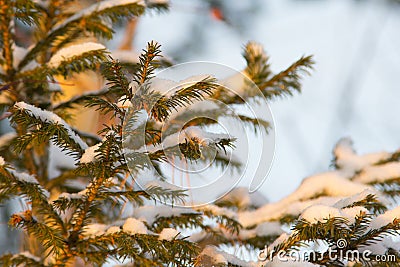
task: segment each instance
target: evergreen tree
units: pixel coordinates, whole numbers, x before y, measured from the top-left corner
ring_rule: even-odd
[[[247,64],[243,72],[254,84],[241,83],[243,94],[239,97],[230,93],[211,76],[192,78],[190,85],[180,85],[171,94],[164,94],[153,87],[155,70],[169,65],[162,58],[159,44],[153,41],[148,43],[135,65],[122,64],[98,41],[87,42],[85,38],[112,38],[114,31],[111,25],[153,9],[164,11],[168,5],[163,1],[142,1],[136,0],[100,1],[76,13],[69,13],[65,7],[75,4],[71,1],[34,1],[2,0],[0,4],[0,23],[2,119],[9,119],[15,132],[2,137],[0,164],[0,200],[4,203],[15,197],[23,201],[25,209],[12,215],[9,220],[9,225],[24,232],[23,249],[20,253],[1,255],[0,260],[1,266],[100,266],[114,261],[131,266],[248,266],[286,264],[274,261],[245,261],[227,251],[239,247],[251,253],[267,245],[268,249],[259,254],[275,260],[278,251],[284,251],[286,256],[304,246],[320,241],[334,247],[344,240],[347,244],[338,251],[371,249],[376,257],[381,252],[395,256],[395,265],[399,262],[398,247],[388,241],[388,236],[396,234],[399,226],[399,208],[393,208],[398,191],[398,168],[399,152],[356,156],[347,139],[342,141],[335,148],[335,171],[307,178],[298,190],[280,202],[263,204],[251,200],[251,196],[239,188],[212,205],[188,208],[163,205],[158,202],[179,203],[184,204],[188,192],[163,186],[162,177],[143,189],[138,189],[135,182],[143,169],[156,168],[166,160],[166,152],[177,148],[184,159],[196,162],[208,159],[207,149],[216,149],[221,155],[234,146],[235,139],[229,136],[210,135],[201,127],[216,123],[211,120],[192,120],[185,130],[191,130],[191,137],[162,149],[142,150],[142,146],[157,147],[162,144],[161,134],[169,136],[176,134],[173,130],[161,132],[160,122],[168,121],[172,114],[179,119],[181,109],[189,110],[197,103],[210,98],[220,99],[228,105],[241,105],[257,96],[254,92],[255,84],[267,100],[289,95],[301,89],[300,79],[313,65],[312,57],[303,57],[276,75],[271,72],[268,58],[260,45],[250,41],[245,47],[243,54]],[[99,71],[106,81],[106,88],[61,101],[56,101],[64,93],[57,84],[57,76],[69,77],[89,70]],[[72,126],[71,112],[82,107],[92,108],[109,119],[97,135],[81,131]],[[74,159],[75,167],[59,169],[56,177],[50,172],[52,156],[51,151],[55,146]],[[15,30],[23,23],[33,32],[32,44],[27,49],[20,46]],[[302,264],[329,266],[344,266],[351,261],[341,258],[318,257]],[[257,131],[259,127],[268,130],[269,123],[242,115],[239,119]],[[138,123],[142,113],[149,118],[142,127],[130,128],[132,124]],[[128,130],[145,131],[144,142],[136,141],[137,132]],[[214,164],[223,164],[226,160],[222,155]],[[219,109],[220,116],[228,115],[226,109]],[[132,211],[129,216],[123,210],[129,206]],[[359,264],[383,265],[372,261]],[[201,135],[210,137],[208,142],[202,141]]]
[[[251,205],[243,208],[233,197],[221,202],[221,206],[235,206],[238,210],[239,221],[244,230],[236,238],[253,248],[265,246],[259,252],[259,266],[398,266],[400,261],[399,254],[400,243],[395,238],[398,234],[399,226],[400,208],[398,204],[398,179],[400,172],[399,155],[398,151],[391,153],[383,152],[357,155],[354,150],[350,139],[345,138],[339,141],[334,150],[333,170],[307,177],[293,193],[275,203],[269,203],[257,208]]]

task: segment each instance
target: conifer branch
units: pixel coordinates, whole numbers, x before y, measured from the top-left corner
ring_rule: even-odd
[[[39,5],[30,0],[15,0],[17,1],[13,1],[14,7],[14,15],[16,19],[29,26],[37,25],[39,24],[39,20],[40,14],[38,10],[40,8]]]
[[[135,68],[125,69],[124,65],[108,56],[106,48],[99,43],[87,42],[70,45],[80,37],[97,36],[111,38],[113,34],[112,24],[143,13],[145,7],[163,10],[168,6],[164,1],[112,0],[100,1],[76,13],[66,13],[56,5],[63,1],[51,1],[48,6],[29,0],[0,0],[0,47],[3,55],[0,59],[2,67],[0,92],[6,92],[8,103],[2,106],[8,109],[16,132],[10,150],[9,139],[0,149],[6,158],[0,157],[0,201],[4,202],[16,196],[27,200],[25,210],[10,217],[9,225],[24,230],[31,240],[36,239],[40,243],[38,249],[29,253],[0,256],[0,265],[65,266],[78,258],[98,267],[112,259],[119,262],[132,261],[128,266],[254,266],[254,262],[248,263],[221,250],[221,247],[240,247],[251,251],[269,244],[268,256],[275,256],[282,250],[286,255],[322,238],[331,248],[338,248],[337,243],[341,238],[348,242],[348,246],[338,251],[359,250],[384,243],[388,237],[398,234],[400,227],[397,208],[388,211],[400,193],[399,177],[389,172],[381,175],[381,166],[396,171],[399,153],[359,156],[350,149],[335,150],[337,170],[322,175],[320,181],[311,177],[294,193],[281,202],[263,205],[240,190],[220,202],[190,209],[176,208],[174,204],[185,204],[189,194],[184,190],[165,188],[161,180],[146,184],[145,189],[137,189],[142,173],[154,175],[156,179],[167,179],[161,162],[167,162],[168,154],[193,163],[206,162],[218,167],[241,168],[242,162],[231,157],[235,139],[229,135],[211,133],[204,130],[216,123],[221,118],[235,118],[256,132],[269,129],[269,122],[243,114],[235,115],[228,109],[257,98],[257,86],[268,100],[300,91],[302,76],[312,69],[313,61],[311,57],[303,57],[287,68],[275,75],[271,72],[269,59],[262,46],[253,42],[246,44],[243,54],[247,64],[242,73],[247,79],[235,96],[211,77],[181,81],[170,93],[152,83],[157,68],[165,65],[161,59],[160,45],[155,42],[148,43]],[[54,105],[53,100],[63,89],[51,87],[55,75],[69,76],[89,69],[99,70],[106,81],[106,88],[78,96]],[[83,104],[104,113],[111,113],[116,119],[107,122],[96,135],[79,131],[63,120],[68,118],[68,112]],[[12,26],[15,19],[32,28],[36,38],[15,69],[13,60],[16,53]],[[62,149],[64,156],[72,153],[75,166],[50,165],[50,144]],[[325,256],[320,260],[308,262],[324,266],[342,266],[342,259],[333,260]],[[210,97],[216,97],[227,105],[203,106],[200,102]],[[396,255],[395,263],[400,261],[397,248],[387,247],[384,253]],[[175,207],[150,205],[151,200],[172,203]],[[373,181],[366,182],[360,178],[368,173]],[[346,191],[340,191],[339,181],[345,183]],[[351,194],[357,194],[338,201],[339,196]],[[182,237],[181,232],[190,232],[191,237]],[[170,124],[165,130],[162,124],[168,120]],[[52,173],[49,167],[54,167],[58,173]],[[128,219],[124,206],[130,210]],[[14,170],[27,170],[29,174]],[[189,121],[183,127],[179,124]],[[304,184],[310,185],[304,191]],[[291,230],[281,228],[291,226]],[[353,173],[349,180],[348,173]]]
[[[61,147],[65,149],[69,149],[73,155],[81,155],[87,146],[72,130],[64,121],[53,113],[49,113],[30,105],[20,102],[13,106],[14,107],[10,110],[13,114],[12,121],[18,125],[24,126],[25,128],[36,127],[38,128],[18,137],[15,143],[15,148],[19,151],[25,150],[32,142],[37,144],[49,141],[49,140],[53,141]]]
[[[285,70],[273,76],[272,78],[265,82],[260,84],[259,87],[262,91],[264,95],[267,99],[271,99],[278,96],[293,95],[293,92],[296,91],[301,92],[301,85],[300,81],[301,77],[301,74],[309,74],[309,69],[311,69],[314,62],[311,55],[306,57],[302,57],[297,61],[291,65]]]
[[[73,97],[70,99],[57,104],[53,106],[52,110],[57,111],[63,109],[73,108],[74,105],[77,105],[82,104],[86,102],[94,97],[100,97],[105,95],[109,92],[109,88],[103,88],[101,89],[96,91],[92,91]]]
[[[138,87],[142,85],[147,81],[148,81],[153,77],[155,69],[159,66],[158,62],[156,58],[160,57],[161,55],[161,51],[160,49],[161,45],[153,41],[152,41],[147,44],[146,50],[145,48],[139,58],[138,68],[139,66],[139,71],[134,74],[134,76],[133,80],[137,85]]]
[[[76,14],[72,15],[59,25],[52,29],[52,31],[41,40],[36,43],[36,44],[20,62],[17,69],[20,70],[24,67],[41,51],[49,49],[57,40],[57,39],[66,34],[74,34],[74,29],[79,28],[82,30],[87,31],[106,38],[112,38],[113,30],[102,21],[105,19],[109,19],[114,22],[118,21],[123,17],[141,15],[144,11],[144,7],[134,1],[131,3],[119,5],[112,5],[107,8],[106,1],[102,1],[94,4],[90,7]]]
[[[205,99],[205,97],[211,95],[212,91],[218,86],[215,79],[211,77],[207,77],[196,83],[188,87],[180,89],[175,92],[169,97],[154,93],[154,98],[157,99],[153,106],[152,105],[151,114],[155,120],[162,121],[166,120],[172,111],[179,109],[177,108],[188,106],[196,101],[200,101]]]
[[[261,45],[253,42],[248,42],[243,52],[243,57],[245,58],[247,65],[244,73],[258,86],[268,79],[272,73],[271,74],[270,66],[268,62],[268,58],[266,54]]]
[[[125,75],[124,70],[120,62],[115,60],[104,62],[101,71],[102,69],[102,74],[107,81],[107,87],[110,92],[115,94],[119,97],[125,95],[127,99],[131,99],[133,97],[127,77]]]
[[[100,50],[97,50],[86,52],[80,55],[74,56],[63,61],[54,69],[49,71],[54,75],[63,75],[65,79],[68,76],[72,73],[78,73],[89,70],[94,70],[103,62],[107,60],[106,53],[108,52],[104,49]]]
[[[37,257],[34,256],[29,253],[20,253],[15,255],[9,254],[5,254],[0,257],[0,265],[3,266],[22,266],[43,267],[47,267],[43,263],[37,260]]]

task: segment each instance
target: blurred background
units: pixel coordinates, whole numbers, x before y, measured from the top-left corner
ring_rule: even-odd
[[[276,146],[275,157],[270,174],[260,190],[271,201],[277,200],[295,190],[303,178],[314,173],[329,170],[332,158],[331,150],[341,137],[352,137],[357,152],[392,151],[400,149],[400,126],[398,117],[400,113],[400,84],[398,80],[400,73],[400,2],[380,0],[272,0],[222,1],[172,0],[170,11],[162,15],[148,14],[139,20],[134,37],[134,47],[139,50],[145,46],[147,41],[154,39],[161,43],[164,53],[176,62],[195,61],[210,61],[220,63],[240,70],[246,65],[241,55],[243,46],[249,39],[262,43],[270,59],[272,70],[279,72],[303,55],[313,54],[316,62],[314,73],[303,80],[303,92],[287,99],[278,99],[270,104],[275,119],[276,135]],[[121,32],[113,44],[119,44],[125,33]]]

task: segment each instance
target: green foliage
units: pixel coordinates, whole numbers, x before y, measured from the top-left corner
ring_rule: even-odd
[[[246,205],[237,201],[224,200],[214,205],[184,209],[158,203],[186,204],[190,192],[161,186],[164,175],[161,165],[167,163],[167,155],[172,154],[192,163],[212,162],[213,166],[241,168],[241,163],[227,160],[227,156],[235,147],[235,137],[217,138],[206,142],[192,136],[162,150],[162,135],[170,136],[181,131],[175,121],[183,121],[196,113],[199,117],[189,121],[184,129],[191,126],[206,129],[222,117],[234,118],[258,133],[271,127],[269,122],[245,115],[235,116],[229,109],[252,101],[259,101],[257,90],[268,100],[289,96],[301,91],[301,78],[312,69],[313,58],[305,55],[278,74],[272,73],[268,57],[259,44],[248,43],[242,52],[246,63],[243,73],[248,79],[242,86],[240,96],[229,93],[212,75],[186,85],[180,85],[167,95],[153,89],[155,71],[167,65],[158,43],[151,41],[142,52],[137,65],[128,69],[104,49],[91,50],[64,58],[57,65],[49,64],[52,57],[81,38],[92,37],[111,38],[114,32],[111,25],[142,14],[150,9],[161,11],[167,8],[166,4],[149,1],[118,1],[112,5],[103,5],[111,2],[102,1],[74,14],[64,11],[61,4],[72,5],[71,1],[51,1],[48,7],[37,1],[0,1],[1,88],[0,92],[8,100],[1,105],[8,110],[15,133],[1,149],[6,163],[0,167],[0,202],[5,203],[14,197],[24,202],[24,208],[10,217],[8,224],[29,236],[23,240],[30,253],[4,254],[0,259],[1,266],[69,266],[81,260],[94,266],[100,266],[111,260],[131,266],[247,266],[251,264],[232,257],[227,257],[226,263],[214,262],[214,258],[201,253],[211,245],[222,248],[242,247],[249,253],[268,245],[271,258],[282,250],[286,255],[306,247],[313,242],[322,240],[334,248],[341,239],[347,241],[347,246],[336,253],[366,248],[399,233],[400,223],[398,217],[375,229],[371,226],[376,217],[390,211],[399,194],[399,176],[362,183],[357,180],[368,167],[375,167],[398,162],[399,152],[394,152],[378,161],[353,170],[348,181],[357,185],[361,184],[376,191],[336,209],[340,211],[361,208],[352,220],[341,216],[333,216],[314,222],[304,219],[301,213],[284,209],[293,203],[277,204],[278,215],[262,218],[252,224],[245,225],[242,217],[263,216],[262,208],[252,203]],[[57,103],[55,99],[62,93],[62,89],[53,90],[51,85],[61,76],[67,79],[74,75],[88,70],[97,71],[106,80],[104,88]],[[93,108],[102,114],[111,117],[96,135],[80,131],[69,125],[70,113],[86,107]],[[27,25],[34,32],[32,44],[20,61],[13,64],[16,40],[13,34],[15,20]],[[75,159],[75,166],[60,170],[56,177],[49,176],[50,149],[54,145]],[[308,207],[334,196],[326,188],[312,195],[297,199],[296,205]],[[223,101],[228,106],[200,112],[191,109],[196,103],[214,98]],[[358,262],[352,266],[397,266],[400,261],[399,252],[390,247],[385,253],[396,256],[392,263]],[[156,183],[140,189],[137,183],[142,171],[158,170],[153,176]],[[343,259],[333,260],[324,255],[321,259],[309,261],[322,266],[345,266]],[[278,231],[265,231],[266,222],[291,229],[286,237]],[[335,171],[341,175],[349,170],[342,163],[340,153],[335,153]],[[174,228],[178,234],[170,238],[162,238],[163,229]],[[146,122],[139,121],[143,114],[149,118]],[[171,123],[164,130],[160,125],[165,122]],[[133,231],[130,218],[137,224]],[[144,132],[143,141],[136,138]]]
[[[348,203],[337,210],[360,208],[353,221],[343,217],[328,217],[312,223],[296,212],[285,210],[286,205],[276,206],[279,215],[263,218],[248,225],[243,225],[243,216],[254,217],[264,215],[254,203],[245,204],[227,199],[213,205],[182,210],[158,203],[186,204],[190,192],[161,186],[164,175],[161,165],[166,163],[168,154],[192,163],[208,162],[217,167],[231,166],[240,170],[242,163],[228,160],[227,155],[235,146],[235,137],[216,138],[206,142],[194,135],[163,149],[161,135],[171,136],[181,131],[176,121],[188,121],[184,129],[192,126],[204,129],[216,123],[220,117],[234,118],[258,133],[262,130],[268,132],[271,123],[246,115],[235,115],[229,109],[253,101],[260,101],[258,92],[268,100],[291,95],[301,91],[301,77],[312,69],[313,59],[309,56],[302,57],[284,70],[276,74],[271,71],[268,57],[260,45],[248,42],[243,53],[246,64],[243,74],[247,79],[239,90],[242,94],[232,94],[212,76],[175,88],[168,95],[154,90],[152,84],[157,69],[167,66],[158,43],[151,41],[142,52],[137,65],[128,69],[110,55],[106,49],[95,49],[65,57],[57,64],[50,64],[52,57],[81,38],[92,37],[111,38],[114,32],[111,25],[144,13],[146,9],[164,10],[168,7],[162,3],[133,1],[113,3],[101,1],[75,14],[64,12],[60,4],[73,5],[68,1],[51,1],[48,7],[33,1],[0,1],[0,34],[1,94],[6,94],[7,102],[1,105],[9,112],[15,133],[1,149],[6,163],[0,167],[0,202],[5,203],[15,197],[24,202],[23,210],[10,216],[9,225],[23,231],[28,237],[23,242],[30,251],[14,255],[6,254],[0,257],[1,266],[70,266],[81,260],[94,266],[100,266],[111,260],[131,266],[246,266],[250,264],[230,256],[222,263],[205,253],[210,245],[218,247],[241,247],[250,252],[268,245],[267,255],[273,258],[281,251],[288,255],[305,247],[311,242],[322,240],[333,248],[343,239],[348,243],[338,253],[370,246],[399,233],[400,222],[397,218],[377,228],[372,228],[371,224],[376,217],[390,211],[390,207],[377,192]],[[63,92],[51,89],[58,76],[67,78],[87,70],[97,71],[106,80],[104,88],[71,98],[57,104],[54,100]],[[110,118],[97,135],[79,131],[68,124],[70,112],[89,107]],[[19,62],[13,63],[15,50],[14,19],[32,28],[35,37],[32,45]],[[50,149],[54,145],[75,159],[75,166],[60,170],[56,177],[49,177]],[[378,179],[367,184],[384,196],[396,201],[399,193],[399,176],[382,181]],[[306,207],[330,197],[328,189],[297,200],[296,205]],[[201,111],[191,109],[196,103],[215,98],[226,104],[211,110]],[[143,171],[155,170],[154,179],[156,183],[139,189],[137,182]],[[333,260],[324,255],[319,255],[322,259],[309,261],[322,266],[345,266],[341,258]],[[372,266],[388,266],[399,263],[398,251],[388,249],[386,253],[395,255],[395,261],[386,265],[377,262],[361,263]],[[383,165],[399,161],[398,151],[371,166]],[[291,233],[280,237],[281,231],[265,231],[272,225],[291,227]],[[339,173],[343,168],[340,153],[335,152],[335,167]],[[163,231],[169,228],[176,230],[178,234],[168,238],[162,238]],[[364,169],[357,169],[348,180],[353,183]],[[139,120],[144,114],[149,118],[145,123]],[[161,125],[165,122],[171,123],[164,130]],[[214,250],[225,258],[225,252]],[[143,141],[138,138],[143,132]]]

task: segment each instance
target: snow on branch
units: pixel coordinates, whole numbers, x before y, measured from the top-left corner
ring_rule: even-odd
[[[33,186],[38,188],[43,195],[44,197],[48,198],[50,195],[50,193],[44,188],[40,185],[35,176],[29,174],[25,172],[19,172],[15,170],[7,168],[5,169],[18,181],[24,183],[29,184],[29,186]]]
[[[250,262],[242,260],[233,255],[227,253],[214,246],[206,246],[203,250],[199,255],[198,257],[199,261],[202,265],[200,266],[229,266],[235,266],[250,267],[254,267],[258,266],[256,262]]]
[[[32,105],[28,104],[24,102],[19,102],[14,105],[14,107],[25,112],[30,116],[40,120],[41,121],[45,123],[57,124],[63,126],[61,127],[65,128],[70,138],[83,149],[89,148],[88,147],[88,146],[71,128],[64,120],[54,113],[46,110],[43,110]]]
[[[342,173],[338,171],[332,171],[307,177],[301,184],[298,189],[288,196],[280,201],[275,203],[267,204],[253,211],[244,211],[238,213],[239,222],[246,227],[250,226],[279,217],[285,214],[291,213],[298,216],[302,211],[309,206],[317,204],[332,205],[339,201],[341,198],[355,195],[364,191],[375,192],[376,196],[380,193],[371,186],[356,182],[351,181],[344,177]],[[327,197],[311,199],[321,195]]]
[[[113,234],[122,231],[126,233],[131,235],[140,234],[148,234],[148,230],[144,223],[136,218],[130,217],[125,220],[122,225],[118,226],[113,225],[109,225],[98,223],[89,224],[83,227],[83,236],[91,238],[107,234]]]
[[[93,51],[106,51],[106,47],[103,45],[99,43],[91,42],[85,42],[87,43],[83,43],[69,46],[61,49],[55,54],[51,57],[48,63],[49,66],[53,68],[57,68],[62,62],[67,60],[76,56],[83,55],[81,54]]]
[[[180,236],[180,232],[175,229],[171,228],[162,228],[164,229],[160,232],[158,240],[165,240],[170,241],[176,238],[179,238]]]
[[[399,224],[400,226],[400,206],[397,206],[396,208],[389,210],[382,214],[374,218],[370,223],[370,229],[374,230],[385,226],[391,223],[394,223],[397,219],[397,224]]]
[[[24,172],[21,173],[11,169],[8,170],[18,181],[33,184],[40,184],[34,176]]]
[[[93,224],[89,224],[84,227],[83,228],[83,233],[82,231],[83,236],[92,238],[95,237],[99,236],[104,235],[106,231],[108,228],[108,226],[104,224],[94,223]]]
[[[299,188],[286,198],[285,197],[285,201],[290,201],[290,202],[307,199],[311,198],[317,195],[338,196],[344,197],[353,195],[361,192],[367,189],[373,190],[373,187],[360,183],[351,181],[346,178],[341,172],[335,171],[330,171],[332,172],[327,172],[308,177],[309,178],[304,179]]]
[[[138,220],[134,218],[128,218],[122,227],[123,231],[128,233],[131,234],[148,234],[148,232],[147,228],[142,221]]]
[[[94,162],[96,159],[96,155],[97,157],[100,153],[99,150],[102,143],[101,142],[93,146],[86,148],[85,151],[80,160],[80,163],[84,164]]]
[[[390,153],[386,152],[371,153],[363,155],[357,155],[353,147],[353,143],[351,139],[347,138],[342,138],[336,145],[334,149],[335,162],[337,167],[341,170],[346,173],[350,176],[361,170],[366,167],[384,160],[390,158]]]
[[[227,141],[231,142],[235,139],[228,134],[209,133],[205,131],[200,128],[195,126],[191,126],[184,129],[180,132],[172,134],[164,138],[161,144],[153,146],[147,146],[146,148],[142,148],[140,151],[156,152],[157,151],[173,147],[186,142],[188,140],[196,139],[200,145],[208,146],[213,145],[217,145],[221,142]]]
[[[400,176],[400,162],[390,162],[383,165],[378,165],[368,166],[361,170],[360,173],[356,174],[353,180],[355,181],[369,184],[374,183],[382,183],[389,180],[394,179],[398,179]]]
[[[70,17],[59,25],[54,28],[53,31],[55,31],[61,28],[74,21],[76,21],[84,17],[85,17],[104,12],[108,9],[110,9],[121,6],[134,5],[141,6],[143,9],[146,3],[142,0],[108,0],[104,1],[101,1],[94,4],[76,13],[72,16]]]
[[[154,223],[158,218],[163,217],[167,217],[180,216],[184,214],[187,214],[200,215],[201,213],[192,209],[188,208],[173,207],[164,205],[157,206],[153,206],[147,205],[149,206],[142,206],[135,209],[133,213],[134,217],[144,221],[148,224],[150,225]]]
[[[338,208],[325,205],[314,205],[309,207],[302,212],[300,218],[311,223],[324,222],[328,219],[340,217],[346,219],[348,223],[353,224],[355,221],[355,217],[361,213],[368,213],[367,209],[363,207],[356,207],[340,209]]]

